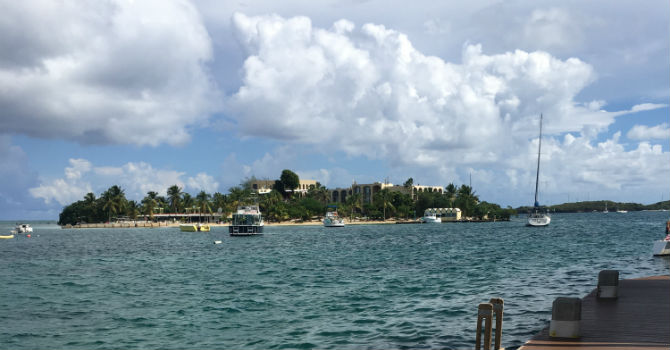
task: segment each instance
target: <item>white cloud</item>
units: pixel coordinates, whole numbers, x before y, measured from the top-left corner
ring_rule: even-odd
[[[62,205],[66,205],[83,198],[86,193],[92,192],[98,195],[113,185],[119,185],[125,192],[127,199],[140,200],[150,191],[154,191],[165,196],[167,188],[175,184],[183,189],[186,182],[191,190],[199,191],[204,190],[211,193],[218,190],[218,184],[213,177],[203,172],[199,173],[194,177],[188,177],[186,181],[182,180],[186,173],[172,170],[158,169],[145,162],[129,162],[120,167],[108,166],[94,166],[90,161],[83,159],[69,159],[70,167],[66,167],[64,171],[64,178],[48,179],[42,179],[39,185],[29,189],[30,194],[35,198],[40,198],[46,203],[56,202]]]
[[[25,134],[33,137],[75,140],[82,143],[115,143],[144,145],[181,144],[189,140],[188,127],[204,123],[216,106],[217,91],[209,76],[204,64],[212,58],[210,39],[195,8],[186,0],[158,1],[55,2],[44,0],[26,2],[2,1],[3,19],[0,23],[0,94],[0,107],[3,111],[0,127],[3,132]]]
[[[650,127],[643,125],[636,125],[627,132],[627,138],[634,140],[653,140],[666,139],[670,138],[670,126],[666,123]]]
[[[187,181],[187,186],[197,192],[204,191],[211,194],[219,190],[219,183],[211,176],[205,173],[200,172],[194,177],[189,177]]]
[[[42,198],[47,205],[54,201],[62,205],[66,205],[78,200],[82,199],[85,194],[92,191],[90,183],[81,179],[91,170],[91,163],[84,159],[69,159],[70,167],[66,167],[64,171],[65,175],[64,179],[43,180],[39,186],[29,189],[30,194],[36,198]]]

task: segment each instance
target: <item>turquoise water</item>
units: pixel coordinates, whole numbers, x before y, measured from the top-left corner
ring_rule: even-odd
[[[552,300],[559,296],[583,296],[595,287],[600,269],[619,269],[622,279],[669,273],[670,259],[651,257],[652,240],[661,239],[668,212],[554,214],[550,228],[526,228],[522,217],[510,222],[429,225],[369,225],[330,229],[319,227],[266,227],[266,235],[255,237],[229,237],[225,227],[214,227],[210,233],[183,233],[175,228],[62,230],[54,225],[35,223],[33,237],[0,241],[0,349],[92,349],[143,348],[182,349],[206,348],[265,349],[335,349],[474,348],[477,305],[497,296],[505,299],[503,346],[518,345],[548,324]],[[13,225],[0,222],[0,234],[6,234]]]

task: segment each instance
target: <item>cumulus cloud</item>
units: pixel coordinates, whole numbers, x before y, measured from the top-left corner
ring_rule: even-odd
[[[670,138],[670,126],[666,123],[662,123],[662,124],[650,127],[643,125],[636,125],[627,132],[627,138],[634,140],[651,140],[666,139]]]
[[[57,2],[42,0],[26,2],[2,1],[3,14],[0,24],[0,101],[3,116],[0,120],[0,131],[8,133],[22,133],[33,137],[75,140],[82,143],[109,143],[155,145],[162,143],[181,144],[189,139],[188,128],[206,122],[209,113],[216,109],[216,87],[210,79],[205,64],[212,56],[210,39],[195,8],[187,0],[153,1]]]
[[[33,197],[42,199],[47,204],[56,202],[62,205],[66,205],[83,198],[86,193],[91,192],[99,195],[113,185],[118,185],[124,189],[127,199],[141,200],[150,191],[154,191],[165,196],[167,188],[174,185],[184,188],[186,184],[190,190],[197,192],[201,190],[211,193],[218,190],[218,183],[212,176],[205,173],[199,173],[194,177],[189,177],[184,181],[185,173],[177,171],[164,169],[156,169],[150,164],[143,162],[130,162],[118,167],[110,166],[96,166],[86,159],[69,159],[70,166],[65,168],[63,178],[49,179],[41,179],[40,185],[29,189],[30,193]]]
[[[275,15],[250,17],[238,13],[232,18],[237,38],[249,55],[244,64],[244,83],[228,102],[229,113],[236,119],[243,134],[338,148],[349,154],[388,159],[396,165],[428,165],[445,158],[457,163],[472,164],[500,158],[502,150],[518,151],[535,132],[536,119],[541,112],[546,113],[546,132],[555,134],[605,129],[620,114],[600,110],[601,102],[583,104],[575,102],[574,97],[595,78],[593,67],[576,58],[560,60],[545,52],[525,52],[520,50],[487,56],[479,45],[464,46],[461,64],[446,62],[438,57],[426,56],[414,48],[406,35],[380,25],[366,24],[357,30],[350,23],[346,30],[314,28],[307,17],[283,18]]]
[[[187,181],[187,186],[197,192],[204,191],[210,193],[217,192],[219,189],[219,182],[215,181],[214,177],[205,173],[200,172],[194,177],[189,177]]]
[[[546,182],[568,185],[567,178],[586,185],[624,189],[636,179],[649,175],[647,169],[659,170],[658,159],[669,155],[653,144],[641,143],[636,149],[627,151],[619,143],[618,137],[603,144],[597,142],[599,137],[619,116],[664,107],[659,104],[640,104],[628,110],[604,111],[605,101],[580,102],[575,98],[598,77],[592,66],[577,58],[559,59],[546,52],[517,50],[490,55],[479,45],[465,44],[460,62],[455,63],[424,54],[415,48],[405,34],[380,25],[368,24],[358,27],[349,22],[326,29],[314,27],[308,17],[284,18],[274,15],[252,17],[237,13],[232,20],[238,42],[249,55],[244,63],[242,87],[227,100],[228,115],[235,119],[242,135],[268,137],[294,144],[306,144],[315,150],[335,149],[350,155],[386,160],[393,169],[426,169],[425,176],[439,183],[465,178],[462,169],[471,169],[479,178],[495,184],[495,179],[507,179],[510,183],[525,187],[534,174],[539,114],[544,113],[545,143],[562,145],[553,150],[548,147],[545,161],[555,165],[557,175],[545,174]],[[546,32],[559,31],[564,39],[569,36],[570,15],[559,9],[533,13],[533,21]],[[643,170],[630,167],[632,159],[651,165]],[[624,176],[615,175],[613,165],[628,166]],[[564,145],[557,141],[565,135],[571,142]],[[314,173],[319,169],[305,170]]]

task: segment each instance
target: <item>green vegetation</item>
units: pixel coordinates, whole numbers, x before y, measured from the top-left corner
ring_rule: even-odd
[[[410,178],[403,184],[408,193],[397,192],[384,189],[375,193],[372,203],[363,203],[363,197],[359,192],[346,197],[345,203],[332,203],[327,189],[318,182],[303,195],[296,195],[295,189],[299,188],[299,176],[291,170],[283,170],[272,191],[261,195],[255,195],[251,189],[251,183],[256,180],[253,176],[238,186],[230,188],[228,194],[216,193],[210,195],[202,190],[194,197],[175,184],[166,190],[167,197],[161,196],[156,192],[150,190],[140,202],[128,200],[123,189],[115,184],[97,198],[93,193],[88,193],[84,198],[65,207],[59,217],[59,225],[107,222],[122,218],[134,220],[138,218],[143,219],[155,220],[155,214],[164,213],[216,213],[220,220],[224,221],[240,205],[257,203],[268,222],[279,222],[289,220],[309,220],[323,216],[328,205],[336,204],[341,215],[356,218],[365,218],[373,220],[400,219],[414,219],[422,216],[426,208],[438,208],[457,207],[462,210],[463,216],[476,220],[489,219],[506,220],[517,212],[511,208],[502,208],[498,205],[479,200],[478,196],[470,186],[463,185],[458,187],[453,184],[446,185],[444,194],[436,192],[418,192],[414,201],[409,193],[414,180]]]
[[[610,211],[623,210],[630,211],[653,210],[666,210],[670,209],[670,201],[665,201],[647,205],[627,202],[626,203],[602,200],[603,201],[584,201],[547,206],[547,209],[552,212],[572,213],[579,212],[583,212],[604,211],[606,207]],[[520,213],[526,212],[532,209],[532,207],[524,206],[516,209]]]

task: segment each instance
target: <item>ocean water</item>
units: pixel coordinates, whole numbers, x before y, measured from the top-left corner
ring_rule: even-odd
[[[474,347],[477,306],[495,296],[505,299],[503,346],[519,345],[548,324],[552,301],[559,296],[583,296],[595,287],[599,270],[618,269],[623,279],[670,273],[670,259],[651,256],[652,241],[663,238],[668,212],[631,212],[626,214],[612,213],[554,214],[551,226],[544,228],[525,228],[523,216],[510,222],[427,225],[351,225],[344,228],[302,227],[266,227],[263,237],[229,237],[225,227],[214,227],[210,233],[182,233],[176,228],[62,230],[53,224],[35,223],[33,236],[0,241],[0,349],[187,349],[218,348],[241,349],[418,349],[422,348],[461,349]],[[8,233],[13,223],[0,223],[0,234]]]

